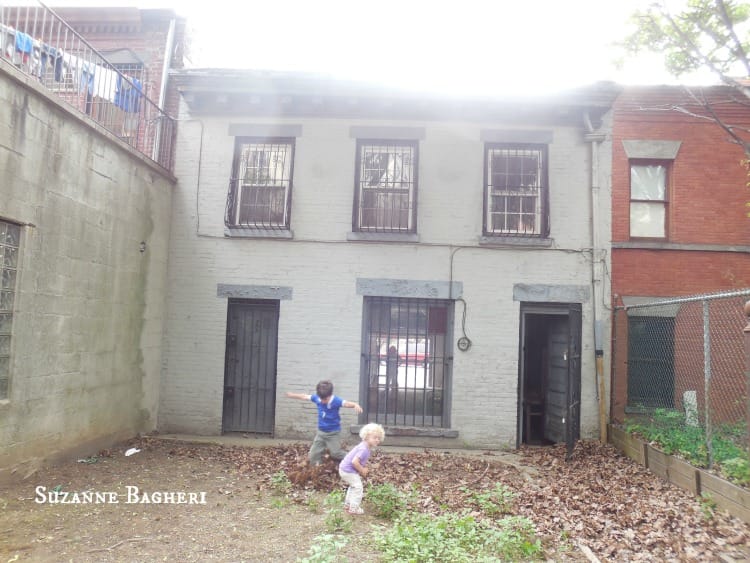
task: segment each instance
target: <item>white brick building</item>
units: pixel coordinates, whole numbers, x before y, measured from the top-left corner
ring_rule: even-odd
[[[175,173],[178,179],[172,218],[164,357],[159,410],[159,430],[212,434],[235,431],[309,438],[315,425],[314,407],[284,398],[284,391],[312,393],[318,379],[332,379],[337,394],[364,406],[365,414],[344,413],[345,433],[367,420],[385,423],[392,442],[501,448],[523,442],[599,436],[599,396],[608,404],[596,373],[595,332],[609,333],[601,304],[610,302],[604,278],[608,262],[610,153],[609,108],[617,92],[609,83],[554,97],[509,100],[453,99],[391,91],[308,76],[242,71],[196,70],[175,73],[182,97]]]

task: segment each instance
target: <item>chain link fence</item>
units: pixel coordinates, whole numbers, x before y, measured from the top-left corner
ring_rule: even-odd
[[[678,453],[701,466],[710,467],[716,462],[743,458],[747,464],[749,420],[747,358],[744,327],[748,324],[743,305],[750,299],[750,289],[638,303],[636,298],[624,298],[625,304],[615,308],[613,335],[614,344],[611,416],[613,421],[658,443],[670,453]]]

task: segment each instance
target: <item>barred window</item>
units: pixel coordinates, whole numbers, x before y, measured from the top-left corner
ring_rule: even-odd
[[[16,282],[18,266],[18,256],[20,237],[20,226],[0,220],[0,400],[8,397],[10,370],[10,345]]]
[[[667,238],[667,191],[668,167],[666,163],[654,163],[642,162],[640,163],[631,163],[630,170],[630,236],[636,238]]]
[[[353,225],[353,231],[380,232],[416,232],[417,152],[417,142],[383,141],[372,141],[358,140],[357,147],[356,180]]]
[[[485,150],[485,162],[484,235],[495,235],[543,236],[548,234],[547,215],[547,146],[535,145],[517,145],[487,144]]]
[[[235,173],[232,178],[228,197],[226,222],[228,226],[241,226],[255,228],[289,229],[293,169],[294,139],[256,139],[240,138],[237,142],[237,148],[234,167]]]

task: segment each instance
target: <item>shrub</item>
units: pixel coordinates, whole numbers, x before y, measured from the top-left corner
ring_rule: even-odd
[[[271,489],[277,494],[281,495],[285,495],[292,491],[292,484],[286,474],[282,471],[278,471],[272,475],[270,479]]]
[[[502,514],[509,514],[512,510],[512,504],[515,497],[515,493],[501,483],[496,483],[492,489],[483,493],[472,491],[465,487],[461,489],[469,496],[469,502],[477,506],[485,515],[492,516]]]
[[[386,483],[368,488],[366,495],[367,501],[372,505],[374,514],[378,517],[391,520],[396,518],[404,511],[408,504],[408,496],[399,490],[392,484]]]

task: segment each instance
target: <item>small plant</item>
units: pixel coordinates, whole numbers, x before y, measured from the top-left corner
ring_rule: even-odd
[[[699,499],[701,510],[705,519],[709,520],[713,519],[717,505],[715,501],[710,494],[706,493],[702,493]]]
[[[515,493],[501,483],[496,483],[493,489],[483,493],[472,491],[465,487],[461,490],[469,495],[469,502],[474,504],[486,515],[491,516],[510,513],[512,509],[512,502],[515,497]]]
[[[325,519],[325,524],[328,531],[332,533],[337,532],[350,533],[352,529],[352,519],[345,514],[343,508],[336,508],[329,510]]]
[[[347,545],[348,540],[340,535],[327,534],[323,534],[313,538],[313,544],[308,552],[308,556],[302,559],[298,559],[298,563],[334,563],[340,560],[338,552]]]
[[[329,507],[339,507],[343,506],[345,498],[345,494],[343,490],[337,489],[332,491],[325,497],[323,502],[324,506]]]
[[[369,488],[367,492],[366,498],[373,508],[373,513],[380,518],[391,520],[403,513],[408,503],[408,497],[393,485],[388,483],[377,485]]]
[[[292,491],[292,484],[286,474],[282,471],[278,471],[271,476],[270,481],[271,487],[275,494],[281,495],[285,495]]]
[[[285,497],[278,497],[271,499],[271,505],[273,508],[280,509],[285,507],[289,505],[290,503],[289,499]]]
[[[304,503],[311,512],[316,513],[320,512],[321,508],[321,501],[316,497],[312,493],[305,498]]]

